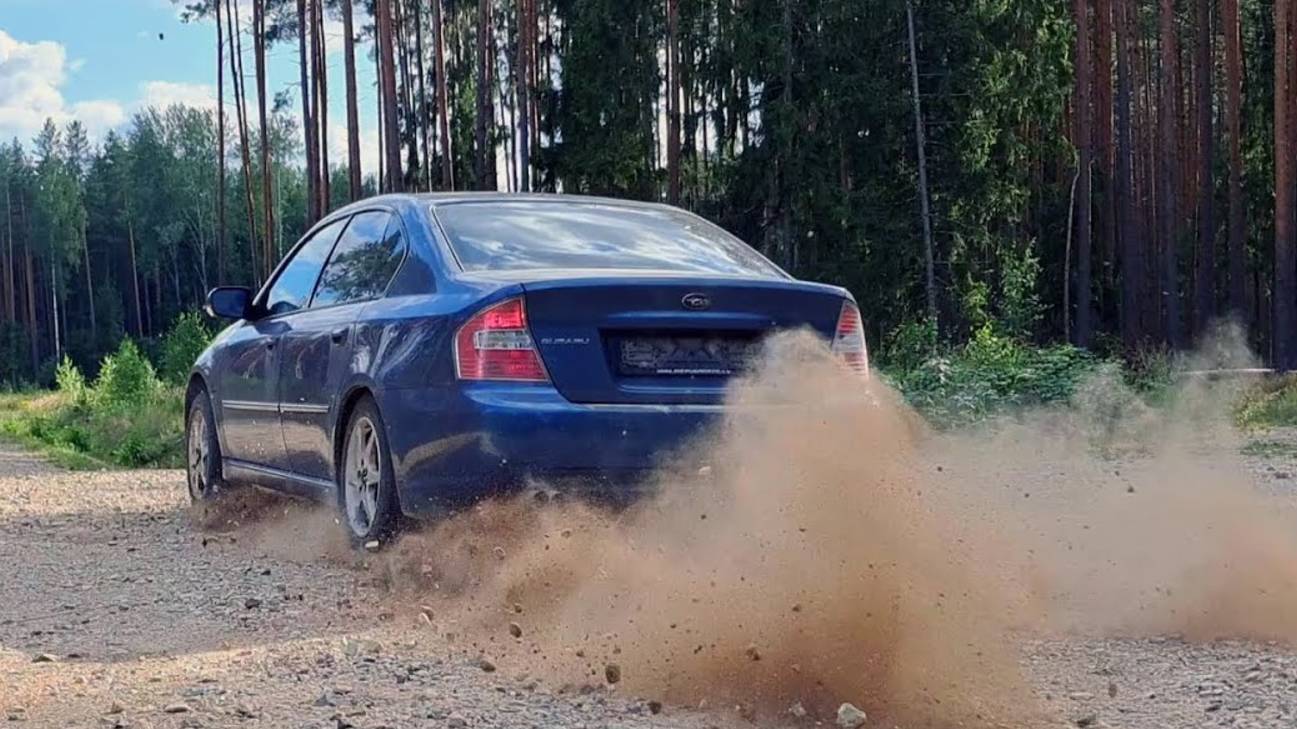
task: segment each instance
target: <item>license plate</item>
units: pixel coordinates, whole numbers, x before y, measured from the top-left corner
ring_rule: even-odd
[[[729,337],[635,336],[621,338],[619,344],[619,369],[621,374],[633,376],[729,376],[744,372],[756,355],[757,343],[751,340]]]

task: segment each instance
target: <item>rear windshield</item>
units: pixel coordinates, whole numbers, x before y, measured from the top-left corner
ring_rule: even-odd
[[[743,242],[696,216],[668,209],[583,203],[517,201],[453,203],[436,206],[436,215],[465,271],[506,271],[552,269],[633,269],[784,278],[775,266]]]

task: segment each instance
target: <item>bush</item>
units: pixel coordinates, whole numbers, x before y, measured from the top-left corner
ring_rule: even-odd
[[[66,395],[74,406],[80,407],[85,405],[89,398],[89,390],[84,376],[80,370],[66,354],[56,370],[55,379],[57,390]]]
[[[212,333],[201,315],[196,312],[181,314],[163,340],[160,367],[162,377],[166,382],[177,385],[184,384],[194,363],[211,341]]]
[[[160,384],[153,367],[131,340],[124,338],[116,353],[105,357],[94,386],[94,395],[99,402],[108,405],[136,402],[151,397],[159,388]]]
[[[1297,426],[1297,375],[1290,374],[1268,380],[1245,393],[1235,412],[1235,418],[1239,425],[1248,428],[1261,428],[1283,426]]]
[[[54,376],[58,389],[56,393],[26,397],[9,406],[0,423],[0,430],[45,449],[59,461],[73,467],[98,467],[108,464],[128,467],[175,466],[182,464],[183,444],[182,390],[159,382],[152,367],[132,342],[124,340],[115,354],[105,357],[99,376],[91,387],[82,373],[67,356],[57,366]]]
[[[1099,367],[1101,361],[1084,351],[1068,345],[1033,347],[996,333],[994,326],[988,323],[980,327],[966,345],[939,353],[909,366],[890,364],[884,368],[884,374],[912,405],[937,426],[958,425],[978,420],[1010,408],[1048,404],[1069,401],[1081,381]],[[897,358],[896,363],[914,362],[911,358]]]

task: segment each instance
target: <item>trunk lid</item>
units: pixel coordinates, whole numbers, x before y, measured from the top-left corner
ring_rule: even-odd
[[[847,293],[838,287],[789,280],[717,277],[713,278],[643,275],[537,280],[523,283],[529,327],[553,384],[564,397],[575,403],[608,404],[720,403],[730,378],[742,372],[758,353],[762,339],[773,331],[809,327],[827,338],[831,337]]]

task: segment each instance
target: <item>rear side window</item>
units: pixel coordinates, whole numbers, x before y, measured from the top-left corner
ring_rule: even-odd
[[[312,307],[371,300],[383,294],[401,262],[404,250],[401,228],[395,217],[385,212],[374,211],[357,214],[343,233],[325,267],[312,303]]]
[[[308,302],[329,252],[346,222],[342,219],[329,224],[320,229],[298,248],[271,287],[266,300],[266,310],[271,315],[284,314],[303,308]]]
[[[784,274],[764,257],[738,239],[699,217],[671,209],[613,205],[587,202],[513,201],[449,203],[437,206],[435,213],[462,267],[467,271],[559,269],[634,269],[785,278]]]

